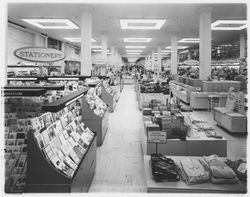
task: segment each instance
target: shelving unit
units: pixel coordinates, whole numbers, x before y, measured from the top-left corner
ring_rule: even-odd
[[[90,108],[86,100],[85,101],[85,97],[83,97],[82,103],[82,107],[83,121],[86,125],[88,127],[97,134],[97,146],[101,146],[103,142],[108,129],[108,110],[106,110],[106,111],[102,117],[96,115]]]
[[[114,110],[116,106],[116,97],[112,95],[107,92],[105,86],[104,88],[103,84],[101,85],[102,89],[102,95],[101,97],[104,102],[109,106],[109,111],[111,114]]]

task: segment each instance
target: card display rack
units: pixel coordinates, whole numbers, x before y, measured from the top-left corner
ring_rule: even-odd
[[[114,110],[116,106],[116,96],[114,95],[109,94],[106,90],[106,89],[103,85],[103,84],[101,85],[102,89],[102,93],[101,97],[104,102],[109,106],[109,111],[111,114]]]

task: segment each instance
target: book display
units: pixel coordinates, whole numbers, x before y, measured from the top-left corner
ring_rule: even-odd
[[[98,86],[95,88],[90,88],[84,98],[82,102],[83,120],[86,125],[92,130],[96,132],[97,138],[97,144],[99,147],[102,143],[106,134],[108,127],[108,108],[107,104],[102,101],[99,96],[100,90]]]
[[[45,90],[37,89],[8,89],[5,86],[4,92],[4,96],[5,114],[4,118],[5,128],[4,136],[5,142],[4,154],[5,164],[5,193],[21,193],[25,191],[26,183],[27,175],[26,177],[27,165],[27,138],[28,132],[32,127],[31,123],[31,119],[40,115],[41,113],[41,107],[44,102],[42,96],[45,92]]]
[[[109,108],[109,112],[113,113],[112,112],[114,111],[116,104],[116,103],[118,99],[117,93],[114,89],[110,87],[106,81],[103,81],[102,86],[102,95],[101,97],[103,101],[107,104]]]
[[[96,147],[95,133],[90,130],[84,123],[82,119],[82,99],[86,91],[85,89],[73,93],[46,105],[42,106],[43,111],[51,111],[42,114],[41,116],[31,119],[32,128],[29,133],[28,138],[28,156],[27,179],[27,192],[87,192],[95,170]],[[41,171],[36,169],[37,164],[41,167]],[[83,176],[84,173],[87,176]]]

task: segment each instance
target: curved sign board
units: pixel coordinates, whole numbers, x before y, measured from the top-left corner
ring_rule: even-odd
[[[52,62],[59,61],[65,58],[65,54],[62,52],[58,50],[50,48],[38,47],[23,47],[25,48],[20,48],[18,49],[14,52],[15,56],[21,59],[34,62]]]
[[[192,66],[199,65],[199,61],[195,60],[187,60],[183,62],[185,65],[186,65]]]

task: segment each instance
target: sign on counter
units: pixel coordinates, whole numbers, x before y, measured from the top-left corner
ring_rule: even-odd
[[[148,131],[148,143],[156,143],[165,144],[167,141],[167,132],[163,131]]]

